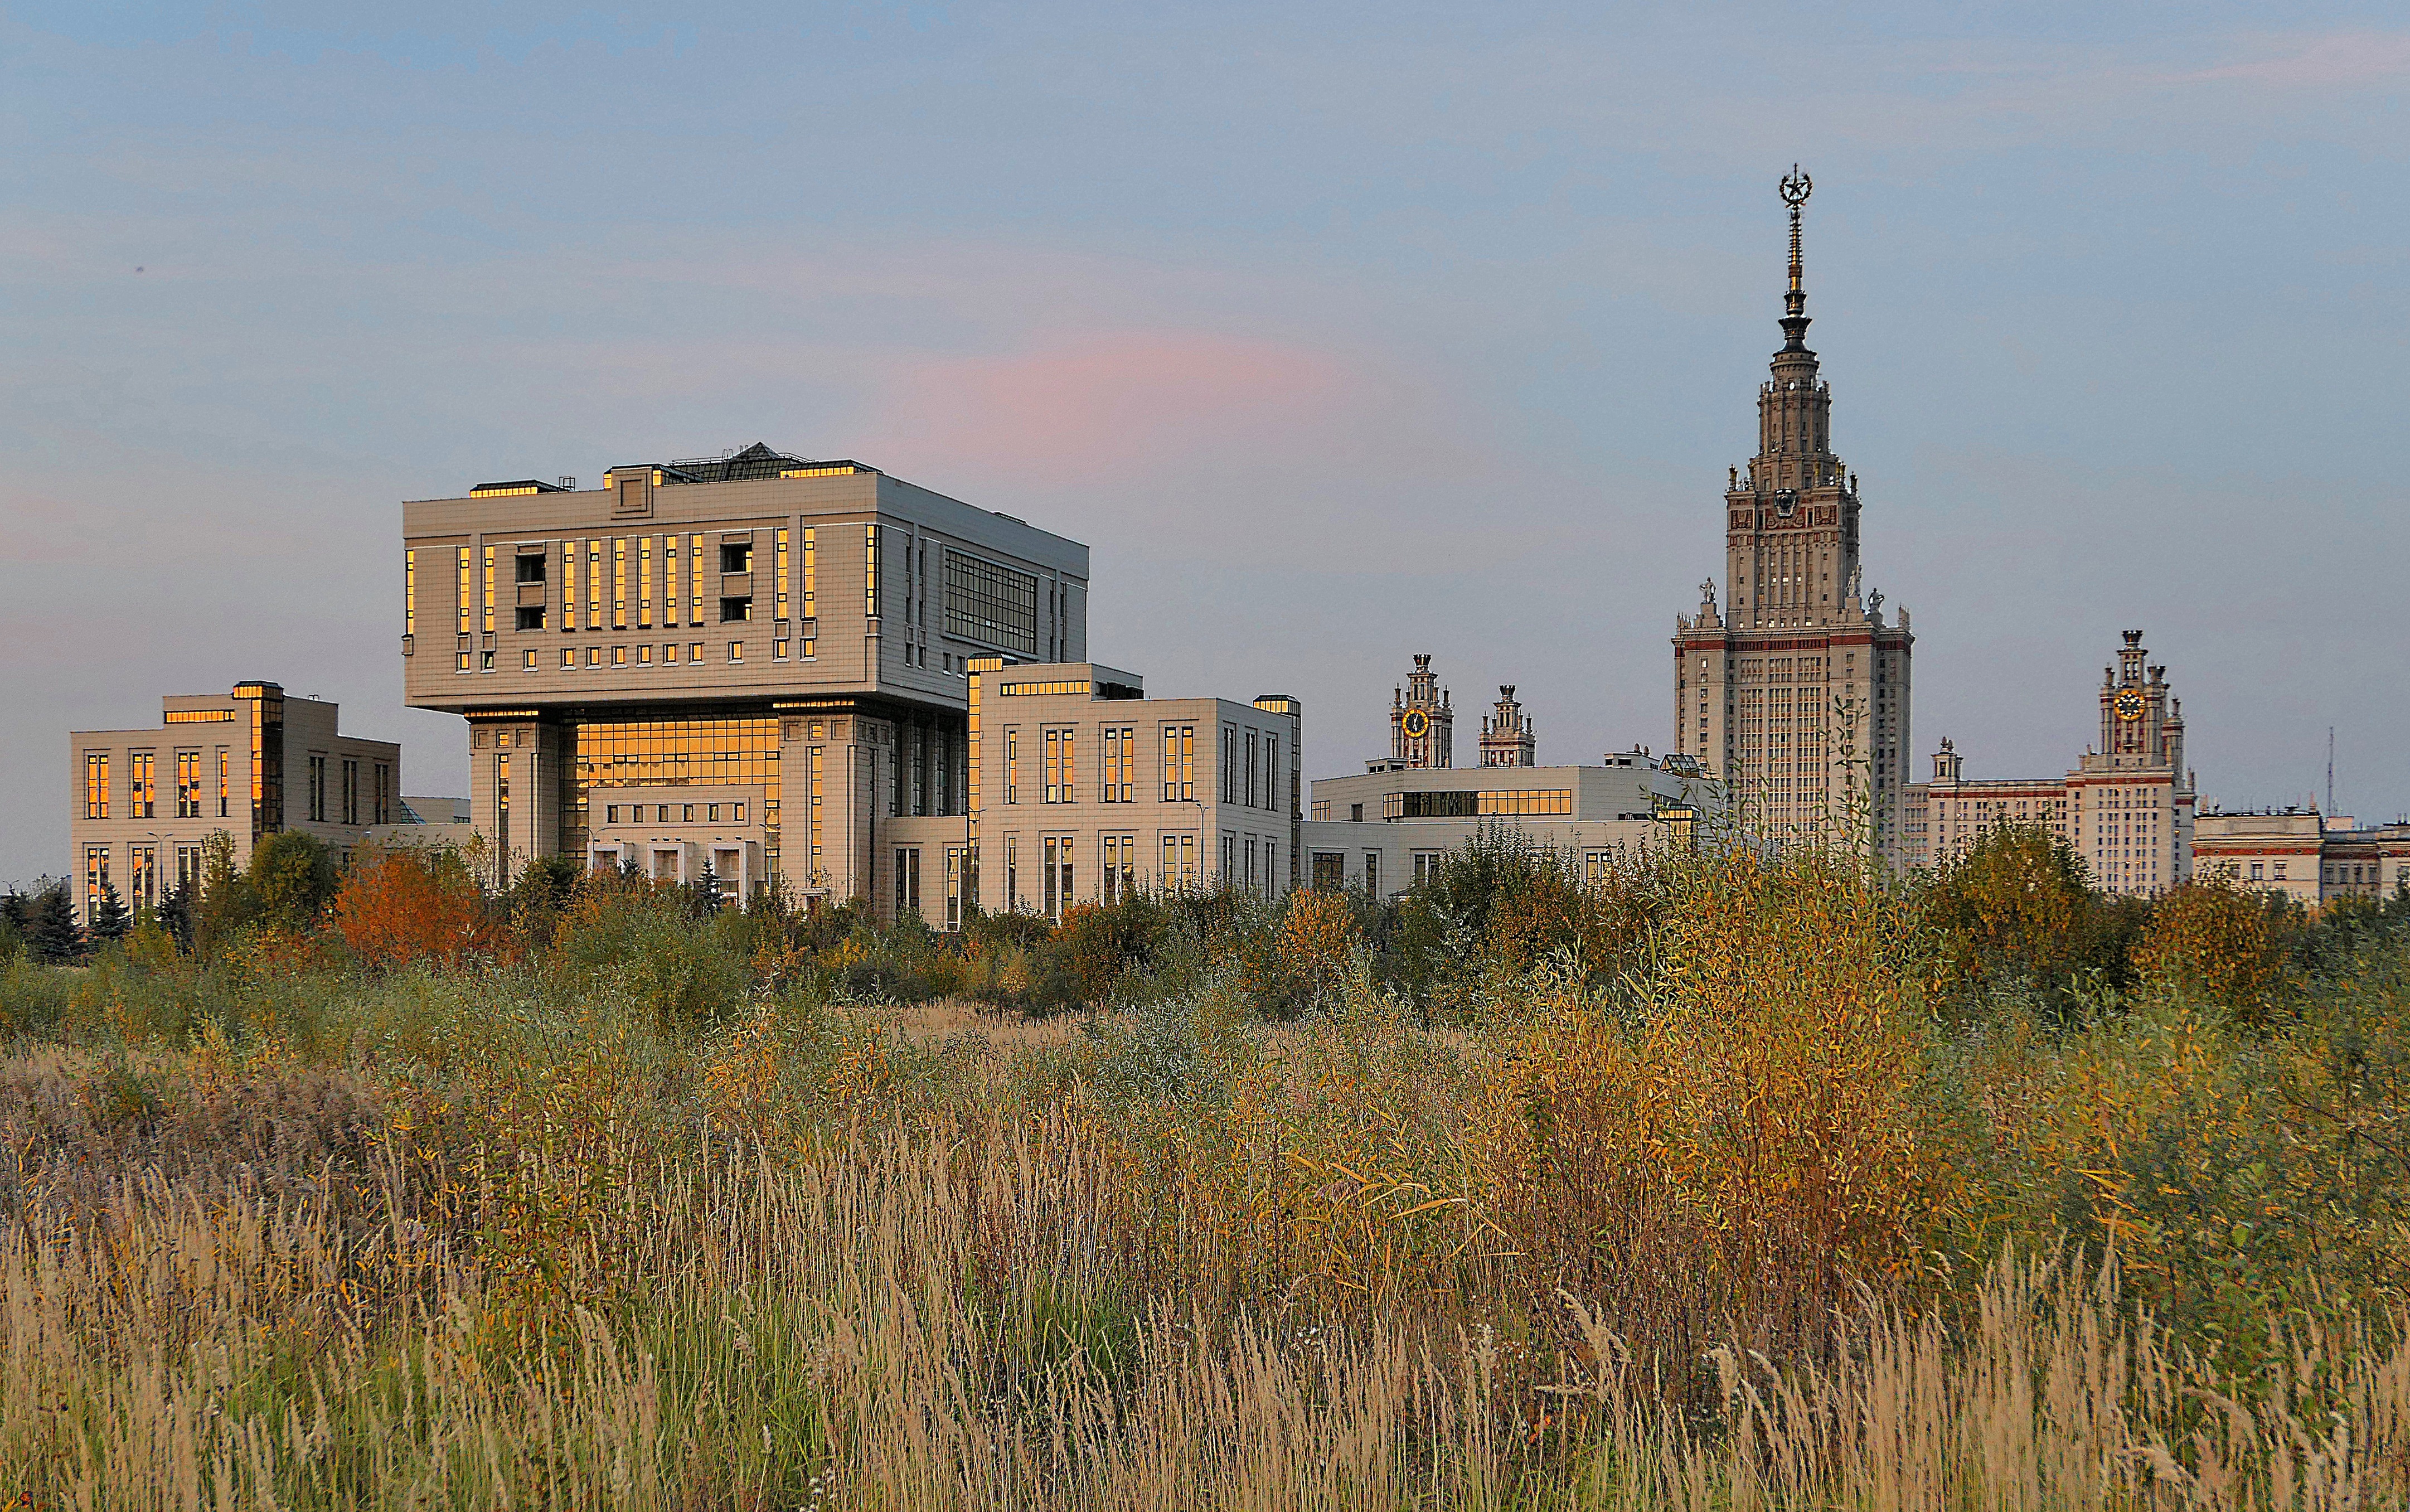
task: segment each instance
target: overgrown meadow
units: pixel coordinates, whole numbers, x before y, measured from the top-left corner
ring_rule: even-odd
[[[1492,835],[1409,897],[1158,895],[1044,920],[981,916],[957,937],[878,925],[855,910],[718,909],[701,894],[538,865],[508,896],[483,895],[457,858],[370,852],[344,877],[294,840],[110,941],[69,940],[29,902],[2,925],[0,1493],[38,1507],[2378,1507],[2410,1496],[2410,896],[2305,917],[2222,884],[2190,885],[2152,903],[2105,898],[2046,835],[2008,830],[1940,876],[1901,882],[1836,854],[1653,853],[1587,887],[1563,859]]]

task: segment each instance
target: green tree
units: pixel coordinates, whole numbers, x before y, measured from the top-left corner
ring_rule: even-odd
[[[304,831],[287,830],[267,837],[254,850],[248,873],[248,883],[262,917],[289,928],[304,931],[315,925],[337,891],[340,880],[329,848]]]
[[[86,946],[83,932],[79,924],[66,884],[63,881],[53,884],[31,901],[27,911],[26,944],[36,958],[51,964],[66,964],[80,959]]]
[[[131,931],[133,921],[112,883],[104,880],[93,909],[87,934],[96,944],[123,940]]]
[[[211,956],[256,915],[257,909],[249,883],[237,867],[233,836],[222,829],[212,833],[203,840],[199,894],[193,906],[194,948],[204,956]]]
[[[1939,957],[1937,972],[1945,990],[1977,992],[2026,984],[2055,1007],[2088,975],[2117,983],[2125,975],[2125,944],[2135,922],[2093,891],[2087,870],[2069,842],[2045,826],[2013,823],[1991,830],[1936,877],[1921,898],[1923,920],[1936,931]]]

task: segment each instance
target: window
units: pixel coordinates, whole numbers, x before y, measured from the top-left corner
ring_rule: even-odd
[[[110,885],[109,864],[109,850],[105,846],[88,846],[85,852],[86,918],[89,923],[104,891]]]
[[[1256,858],[1257,839],[1250,835],[1243,839],[1243,883],[1248,891],[1254,891],[1257,884]]]
[[[818,744],[809,747],[807,756],[808,769],[807,862],[805,882],[806,886],[823,885],[822,863],[824,836],[825,747]],[[817,723],[811,728],[818,734],[822,727]]]
[[[1102,801],[1106,803],[1129,803],[1134,801],[1135,735],[1134,726],[1106,727],[1102,732],[1104,747],[1104,778]]]
[[[653,646],[649,643],[645,643],[635,647],[637,665],[651,665],[653,658]]]
[[[371,823],[382,824],[390,822],[391,781],[391,769],[385,763],[372,763]]]
[[[612,665],[625,667],[628,663],[628,647],[624,646],[617,646],[612,648]]]
[[[806,620],[816,618],[817,560],[816,527],[806,526],[803,531],[803,574],[801,617]],[[805,655],[812,655],[807,640]]]
[[[179,891],[196,894],[201,883],[203,867],[201,847],[195,845],[178,845],[175,849],[176,886]]]
[[[2250,879],[2256,881],[2263,879],[2263,865],[2261,862],[2255,861],[2250,864]]]
[[[1235,864],[1236,838],[1233,834],[1226,833],[1221,836],[1220,850],[1220,867],[1216,880],[1222,886],[1228,887],[1236,879]]]
[[[482,632],[491,634],[496,629],[495,618],[496,601],[495,587],[495,548],[489,545],[482,549]]]
[[[1275,810],[1286,809],[1290,807],[1283,798],[1280,759],[1280,743],[1276,736],[1267,734],[1265,737],[1265,761],[1266,779],[1263,807]]]
[[[785,637],[774,638],[774,660],[785,661],[790,659],[790,639]]]
[[[944,631],[950,635],[985,643],[1025,655],[1037,654],[1038,583],[1036,576],[950,548],[944,550]]]
[[[230,775],[229,749],[221,746],[217,750],[217,817],[229,818],[230,803]]]
[[[1138,896],[1138,854],[1135,836],[1108,835],[1101,837],[1102,867],[1102,899],[1108,906]]]
[[[1070,803],[1075,801],[1076,776],[1074,749],[1076,731],[1070,728],[1052,727],[1043,731],[1043,801],[1047,803]]]
[[[1218,784],[1219,798],[1222,803],[1232,804],[1238,802],[1235,787],[1237,773],[1237,731],[1234,725],[1225,724],[1222,728]]]
[[[878,525],[874,522],[865,526],[865,596],[867,616],[872,618],[880,618],[880,574]]]
[[[703,643],[690,643],[689,647],[689,662],[699,663],[704,660],[704,647]]]
[[[546,559],[542,553],[523,551],[515,557],[515,581],[518,584],[544,584],[546,580]]]
[[[732,662],[739,662],[743,661],[744,647],[742,642],[730,642],[728,649],[728,661]]]
[[[963,923],[962,909],[966,847],[947,847],[945,854],[945,896],[943,927],[949,932],[959,930]]]
[[[1350,821],[1354,822],[1362,822],[1364,819],[1364,805],[1360,803],[1350,804]]]
[[[623,631],[628,628],[629,574],[628,570],[628,538],[614,538],[611,543],[613,559],[613,607],[612,629]]]
[[[1444,852],[1430,850],[1416,850],[1412,855],[1414,888],[1420,889],[1437,879],[1441,868]]]
[[[750,560],[751,546],[749,542],[734,543],[722,542],[719,548],[720,571],[724,574],[744,574],[751,571]]]
[[[1162,728],[1164,802],[1193,801],[1194,725],[1167,725]]]
[[[341,764],[341,823],[356,827],[359,822],[359,763],[355,759],[346,759]]]
[[[647,535],[638,539],[637,629],[650,629],[653,622],[652,613],[656,582],[654,558],[656,537]]]
[[[1249,728],[1244,734],[1245,763],[1241,804],[1250,807],[1270,807],[1269,800],[1259,804],[1258,732]]]
[[[414,635],[416,602],[416,549],[410,549],[405,551],[405,636]]]
[[[599,629],[602,624],[602,542],[590,538],[586,541],[586,565],[587,612],[585,623],[587,630]]]
[[[85,763],[85,807],[87,819],[106,819],[109,817],[109,755],[106,752],[87,752]]]
[[[1318,851],[1313,853],[1311,867],[1312,887],[1317,891],[1342,891],[1345,885],[1345,857],[1343,852],[1329,852]]]
[[[1074,836],[1049,836],[1042,839],[1042,871],[1043,910],[1047,918],[1059,923],[1063,912],[1074,900]]]
[[[179,818],[199,818],[202,813],[201,753],[196,749],[175,752],[177,792],[175,814]]]
[[[1380,895],[1380,851],[1367,850],[1364,854],[1364,884],[1368,892],[1376,897]]]
[[[719,599],[719,619],[720,623],[747,622],[750,620],[751,601],[749,597],[724,596]]]
[[[129,817],[139,819],[155,818],[155,756],[150,751],[129,752]]]
[[[1004,733],[1005,778],[1004,803],[1017,804],[1018,770],[1017,727],[1008,726]]]
[[[309,820],[314,822],[324,822],[326,819],[327,757],[321,754],[312,754],[307,759],[307,784],[306,807]]]
[[[1192,834],[1166,834],[1161,836],[1161,884],[1167,891],[1191,889],[1197,884],[1196,836]]]
[[[541,631],[546,627],[546,607],[541,604],[533,605],[520,605],[515,610],[515,628],[519,632]]]
[[[473,603],[472,579],[472,554],[470,546],[463,545],[457,548],[457,632],[465,636],[472,632],[472,618]]]

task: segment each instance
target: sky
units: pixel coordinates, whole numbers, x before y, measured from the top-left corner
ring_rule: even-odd
[[[2322,800],[2331,725],[2337,807],[2369,821],[2410,811],[2402,444],[2410,356],[2410,24],[2397,5],[1620,6],[877,4],[109,6],[0,0],[0,878],[67,868],[68,731],[156,723],[159,697],[262,677],[341,703],[348,733],[403,741],[406,792],[465,792],[461,721],[401,707],[399,501],[748,445],[851,458],[1091,545],[1090,651],[1165,695],[1299,696],[1309,777],[1345,774],[1384,750],[1390,692],[1423,651],[1454,692],[1465,758],[1498,684],[1517,684],[1547,763],[1670,739],[1670,632],[1721,565],[1721,486],[1749,453],[1784,277],[1783,171],[1806,167],[1809,336],[1833,388],[1835,446],[1862,482],[1866,583],[1914,616],[1914,770],[1946,734],[1977,777],[2063,772],[2098,733],[2094,689],[2124,630],[2139,627],[2182,698],[2204,799],[2230,807]]]

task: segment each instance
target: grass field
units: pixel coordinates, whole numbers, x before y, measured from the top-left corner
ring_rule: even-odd
[[[2299,919],[2214,886],[2141,909],[2092,895],[2047,850],[2004,841],[1938,880],[1896,885],[1834,857],[1651,857],[1602,887],[1575,887],[1555,860],[1492,847],[1404,906],[1342,897],[1153,899],[1065,922],[988,921],[959,940],[766,909],[703,917],[689,895],[619,884],[488,900],[362,875],[302,918],[225,918],[184,949],[153,924],[77,964],[0,967],[0,1131],[7,1138],[0,1490],[34,1506],[1089,1507],[2382,1507],[2408,1493],[2410,902]]]

